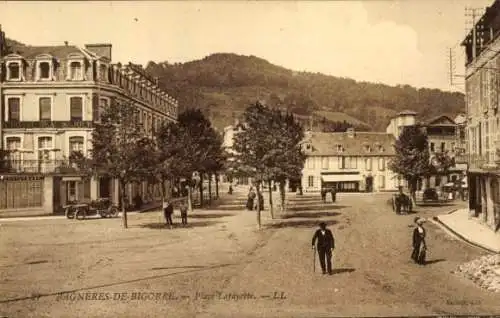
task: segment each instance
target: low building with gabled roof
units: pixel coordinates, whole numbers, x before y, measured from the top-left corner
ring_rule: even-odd
[[[346,132],[307,132],[302,144],[302,148],[307,157],[302,174],[302,188],[304,192],[318,192],[323,188],[334,188],[339,192],[366,192],[390,190],[396,190],[398,186],[397,176],[388,168],[388,163],[395,154],[394,146],[395,138],[392,134],[380,132],[357,132],[349,128]]]

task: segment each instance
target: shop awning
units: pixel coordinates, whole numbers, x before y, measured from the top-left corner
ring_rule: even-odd
[[[337,175],[322,175],[322,178],[323,182],[347,182],[352,181],[356,182],[362,180],[362,176],[358,174],[341,174]]]

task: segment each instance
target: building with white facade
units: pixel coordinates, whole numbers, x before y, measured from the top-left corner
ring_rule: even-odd
[[[304,192],[319,192],[323,188],[336,188],[338,192],[366,192],[390,190],[397,190],[398,182],[396,175],[388,168],[388,162],[394,155],[394,137],[391,133],[371,132],[358,132],[350,129],[346,132],[337,132],[331,133],[307,131],[302,146],[307,158],[302,173],[302,188]]]

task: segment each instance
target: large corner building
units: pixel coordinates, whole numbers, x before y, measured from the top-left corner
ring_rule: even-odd
[[[68,160],[72,152],[80,152],[87,157],[92,147],[91,137],[94,124],[99,122],[101,113],[113,100],[131,102],[136,106],[140,114],[138,121],[142,123],[146,134],[153,134],[163,121],[177,121],[178,102],[159,87],[157,81],[146,74],[140,65],[112,63],[112,44],[91,44],[80,47],[67,44],[60,46],[19,46],[7,47],[1,35],[0,40],[0,144],[4,157],[0,168],[1,180],[0,209],[44,208],[45,213],[51,213],[70,201],[110,197],[117,203],[119,194],[117,182],[104,176],[87,181],[70,168],[71,164]],[[159,190],[149,184],[129,185],[127,195],[129,200],[139,194],[146,202],[154,198]]]

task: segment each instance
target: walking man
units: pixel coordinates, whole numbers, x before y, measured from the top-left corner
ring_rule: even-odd
[[[321,191],[321,198],[324,204],[326,201],[327,190],[324,188],[322,188]]]
[[[335,243],[333,235],[331,231],[326,228],[326,223],[322,222],[319,225],[320,227],[315,233],[312,239],[312,248],[315,249],[315,244],[317,239],[317,246],[316,246],[323,274],[332,274],[332,265],[331,263],[332,253],[335,247]]]
[[[173,223],[172,219],[172,215],[174,211],[174,208],[172,203],[168,200],[164,200],[163,204],[163,208],[164,216],[166,221],[166,225],[172,228]]]
[[[332,201],[332,203],[335,203],[336,201],[336,191],[335,187],[332,187],[330,190]]]
[[[188,208],[185,202],[183,201],[180,206],[180,211],[182,223],[182,225],[186,226],[187,224],[187,212]]]

